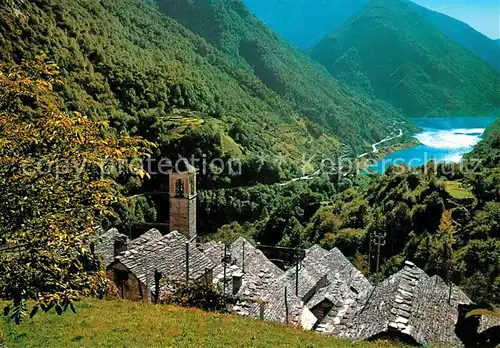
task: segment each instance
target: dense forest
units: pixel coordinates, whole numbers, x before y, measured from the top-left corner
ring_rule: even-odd
[[[324,38],[312,51],[312,57],[322,63],[337,78],[358,89],[374,93],[377,97],[398,107],[411,116],[457,116],[486,115],[497,111],[500,105],[500,74],[490,65],[441,32],[431,23],[409,4],[400,0],[374,0],[345,23],[340,29]]]
[[[0,56],[2,61],[13,64],[32,59],[42,52],[59,66],[60,74],[54,84],[54,91],[66,111],[78,111],[95,120],[107,120],[120,134],[141,136],[158,144],[155,158],[168,158],[175,161],[179,155],[208,159],[221,158],[225,164],[232,158],[242,162],[242,175],[235,176],[225,171],[220,175],[212,175],[210,171],[200,178],[200,188],[248,186],[258,183],[275,183],[311,170],[323,157],[331,158],[343,154],[355,155],[369,149],[369,144],[382,138],[392,131],[387,127],[397,120],[407,120],[404,127],[412,129],[411,122],[399,111],[385,103],[352,92],[335,80],[319,65],[277,37],[242,6],[228,9],[230,15],[222,17],[228,28],[240,28],[235,38],[242,47],[248,44],[249,55],[253,44],[261,46],[251,58],[257,60],[252,65],[234,53],[235,46],[214,46],[159,11],[151,1],[131,0],[78,1],[74,0],[29,2],[14,0],[0,4]],[[139,196],[120,208],[121,224],[129,226],[139,222],[152,221],[166,214],[163,210],[164,201]],[[161,176],[155,176],[142,187],[135,179],[123,184],[133,195],[144,191],[165,190],[166,179]],[[204,20],[213,13],[201,10],[193,14]],[[220,33],[226,37],[231,33],[220,27]],[[311,164],[303,167],[311,159]]]
[[[164,156],[184,152],[184,146],[199,143],[198,151],[212,155],[211,150],[223,157],[225,153],[234,152],[247,161],[253,156],[272,157],[280,153],[293,162],[305,153],[314,153],[321,149],[328,153],[337,153],[340,143],[336,135],[296,112],[292,106],[268,88],[243,65],[221,52],[171,19],[161,14],[147,2],[140,0],[72,1],[74,0],[27,2],[14,0],[0,5],[1,18],[0,25],[0,55],[3,61],[17,63],[43,52],[61,67],[61,75],[53,88],[69,111],[77,110],[95,119],[106,119],[123,134],[136,134],[157,142]],[[204,143],[212,144],[210,149],[203,149]]]
[[[160,10],[181,23],[245,66],[270,88],[284,98],[302,115],[307,115],[310,119],[337,134],[343,142],[351,142],[357,135],[367,139],[382,138],[388,133],[387,128],[394,121],[408,121],[397,109],[368,95],[350,92],[340,83],[332,78],[322,66],[279,37],[249,12],[247,8],[239,1],[210,0],[180,1],[157,0]]]
[[[243,59],[219,50],[166,16],[162,15],[148,2],[141,0],[72,1],[28,3],[14,0],[1,6],[2,20],[0,29],[2,33],[1,54],[2,60],[14,62],[45,52],[61,66],[61,83],[55,87],[68,109],[87,113],[93,117],[110,119],[121,132],[137,134],[171,147],[176,138],[175,134],[186,129],[195,137],[212,136],[215,128],[218,137],[229,139],[237,153],[267,155],[281,153],[294,162],[304,153],[337,153],[341,142],[358,152],[371,142],[386,136],[384,125],[389,125],[393,119],[406,119],[400,112],[384,103],[351,92],[329,76],[324,69],[279,40],[277,36],[254,18],[251,23],[259,30],[252,35],[267,37],[261,42],[252,41],[251,37],[237,40],[242,49],[247,44],[247,53],[252,51],[252,45],[257,45],[255,52],[274,52],[271,48],[278,47],[277,57],[270,54],[246,58],[258,60],[250,65]],[[205,122],[198,127],[187,127],[182,121],[190,121],[196,125],[198,118]],[[243,15],[250,15],[244,7],[233,1]],[[193,14],[201,21],[208,15],[201,11]],[[234,17],[230,18],[234,27],[241,26]],[[217,27],[226,38],[228,33]],[[311,76],[300,72],[305,69]]]

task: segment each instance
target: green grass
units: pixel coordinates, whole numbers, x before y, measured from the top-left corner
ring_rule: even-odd
[[[458,199],[474,199],[475,197],[474,195],[469,188],[465,187],[461,182],[457,181],[450,181],[446,182],[446,190],[453,198]]]
[[[223,153],[235,156],[242,156],[243,154],[241,149],[239,145],[235,142],[233,138],[226,134],[222,134],[221,137],[221,145],[222,151]]]
[[[317,334],[266,322],[242,318],[237,316],[203,312],[199,310],[167,306],[155,306],[150,304],[113,300],[106,301],[86,300],[77,304],[77,315],[67,312],[60,317],[53,313],[36,315],[33,319],[29,319],[18,325],[5,318],[0,318],[0,330],[4,331],[8,347],[218,347],[338,347],[373,348],[390,346],[388,342],[369,343],[365,342],[354,343],[327,337]]]

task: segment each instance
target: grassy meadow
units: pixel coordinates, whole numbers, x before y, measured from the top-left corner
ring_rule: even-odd
[[[27,319],[19,326],[5,318],[0,318],[0,329],[7,340],[7,347],[290,347],[379,348],[391,346],[388,342],[360,342],[356,343],[327,337],[317,334],[276,324],[229,315],[214,313],[207,313],[200,310],[115,300],[100,301],[96,300],[83,300],[76,305],[77,315],[69,311],[60,316],[55,313],[39,314],[32,319]]]

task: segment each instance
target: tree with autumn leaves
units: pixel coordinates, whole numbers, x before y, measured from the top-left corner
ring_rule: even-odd
[[[112,214],[111,206],[124,199],[118,185],[103,173],[111,172],[104,167],[116,163],[146,157],[154,145],[137,137],[118,136],[105,121],[93,121],[77,112],[66,112],[52,89],[58,78],[58,67],[40,56],[35,60],[11,67],[0,62],[0,298],[9,299],[12,303],[4,309],[4,313],[18,322],[29,312],[33,315],[40,309],[46,311],[53,309],[59,314],[70,308],[74,311],[73,302],[84,296],[99,295],[106,283],[104,272],[91,249],[97,225],[102,217]],[[128,166],[126,175],[144,175],[143,169]],[[27,300],[35,301],[31,309],[27,308]]]

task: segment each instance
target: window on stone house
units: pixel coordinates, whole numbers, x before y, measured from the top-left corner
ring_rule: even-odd
[[[190,193],[192,196],[195,195],[195,183],[193,178],[191,178],[190,181]]]

